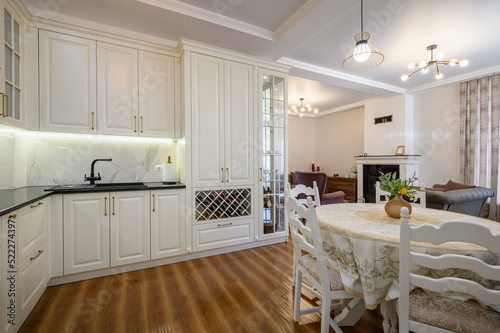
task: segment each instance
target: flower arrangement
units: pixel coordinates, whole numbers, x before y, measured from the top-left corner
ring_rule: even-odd
[[[396,197],[407,196],[410,201],[416,201],[417,199],[415,196],[417,192],[422,190],[417,189],[412,185],[418,179],[415,173],[408,179],[403,180],[399,178],[396,179],[396,172],[383,174],[385,173],[380,172],[381,176],[379,177],[380,185],[380,189],[383,191],[389,192],[391,195]],[[389,196],[386,196],[386,200],[390,200]]]
[[[357,167],[356,163],[352,163],[350,166],[350,169],[352,173],[357,174]]]

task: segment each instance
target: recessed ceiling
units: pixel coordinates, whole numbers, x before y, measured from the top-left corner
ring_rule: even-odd
[[[373,36],[370,40],[385,56],[385,61],[374,69],[358,72],[350,72],[343,69],[342,64],[345,55],[354,44],[354,35],[360,31],[360,2],[340,0],[254,0],[250,1],[238,0],[71,0],[51,7],[52,12],[48,13],[43,1],[35,0],[23,0],[32,14],[68,22],[75,18],[135,32],[164,40],[170,45],[175,45],[181,37],[291,65],[290,86],[311,86],[315,84],[294,83],[294,76],[318,82],[329,90],[337,88],[340,94],[328,93],[332,96],[344,96],[347,104],[353,100],[350,90],[359,91],[359,102],[369,96],[390,96],[403,93],[416,93],[444,85],[452,85],[472,78],[500,72],[500,41],[493,36],[498,29],[498,14],[500,10],[500,0],[419,0],[372,0],[364,2],[364,27]],[[426,75],[417,73],[405,82],[401,81],[401,76],[410,72],[407,67],[408,63],[429,60],[429,53],[425,48],[431,44],[438,44],[437,52],[443,53],[446,61],[452,58],[469,60],[469,66],[465,68],[447,66],[441,69],[444,79],[435,81],[433,69]],[[316,97],[311,95],[311,104],[319,105],[323,103],[324,95]],[[325,109],[335,109],[338,102],[333,101]],[[291,90],[289,100],[296,99]]]

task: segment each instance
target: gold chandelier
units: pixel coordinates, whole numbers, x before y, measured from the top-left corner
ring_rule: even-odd
[[[311,104],[306,104],[304,107],[303,104],[304,98],[300,98],[300,107],[295,106],[294,104],[291,109],[291,111],[289,108],[288,113],[291,114],[289,113],[293,112],[297,113],[300,112],[300,117],[303,117],[305,111],[316,113],[318,113],[318,109],[314,109],[309,105]]]
[[[354,71],[364,70],[373,68],[379,65],[383,62],[385,58],[383,54],[379,52],[377,48],[373,44],[367,43],[370,37],[370,33],[363,31],[363,0],[361,0],[361,32],[355,35],[354,40],[355,38],[356,43],[355,45],[348,54],[342,64],[343,68],[347,70]]]
[[[435,65],[436,67],[436,73],[435,78],[439,80],[443,78],[443,75],[439,69],[439,65],[447,65],[451,66],[460,65],[460,67],[464,67],[468,65],[468,60],[464,60],[460,61],[453,59],[447,61],[441,60],[443,58],[443,54],[440,53],[436,55],[436,59],[434,59],[433,50],[437,48],[437,44],[432,44],[427,47],[427,50],[431,51],[431,57],[429,63],[423,60],[418,63],[411,63],[407,66],[410,70],[416,67],[420,67],[418,69],[409,74],[406,74],[401,77],[402,80],[405,81],[411,76],[415,73],[420,71],[424,74],[428,73],[429,67]]]

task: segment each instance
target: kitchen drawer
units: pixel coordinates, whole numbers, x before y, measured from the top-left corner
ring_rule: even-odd
[[[219,222],[202,225],[193,226],[193,242],[194,251],[200,251],[235,245],[246,243],[253,241],[254,235],[253,219],[245,219],[243,220]]]
[[[22,208],[18,210],[18,226],[17,230],[18,252],[18,263],[22,263],[26,258],[48,238],[48,222],[47,213],[49,208],[48,205],[48,199],[43,199]]]
[[[20,311],[22,321],[28,315],[36,304],[46,288],[49,277],[48,267],[48,262],[49,258],[47,250],[48,248],[48,242],[44,242],[41,246],[30,253],[27,259],[18,266],[18,308]]]

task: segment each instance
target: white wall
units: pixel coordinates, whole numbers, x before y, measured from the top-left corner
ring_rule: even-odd
[[[419,154],[423,156],[422,163],[419,168],[419,176],[420,182],[425,184],[426,187],[430,187],[436,183],[445,183],[451,179],[457,181],[461,180],[459,173],[459,165],[460,155],[459,150],[460,146],[459,85],[446,88],[415,96],[414,99],[414,142],[415,154]]]
[[[13,129],[6,126],[0,125],[0,159],[1,163],[0,182],[0,189],[15,188],[15,169],[16,165],[15,160],[15,135]]]
[[[382,98],[370,101],[365,104],[364,135],[364,151],[369,155],[394,155],[398,146],[408,146],[405,150],[405,154],[412,154],[413,150],[412,144],[412,140],[409,139],[411,134],[412,129],[408,127],[407,119],[411,119],[413,111],[411,108],[413,96],[408,96],[402,95],[390,98]],[[374,118],[393,115],[393,122],[374,125]]]
[[[336,112],[326,116],[316,118],[316,140],[315,144],[316,156],[315,160],[321,167],[321,171],[325,172],[330,176],[336,173],[342,176],[349,174],[353,175],[350,170],[350,165],[355,162],[354,157],[364,151],[364,122],[365,112],[363,107],[352,110],[340,112]]]
[[[292,116],[288,116],[288,167],[290,172],[299,171],[310,171],[310,163],[316,161],[315,146],[315,118]]]

